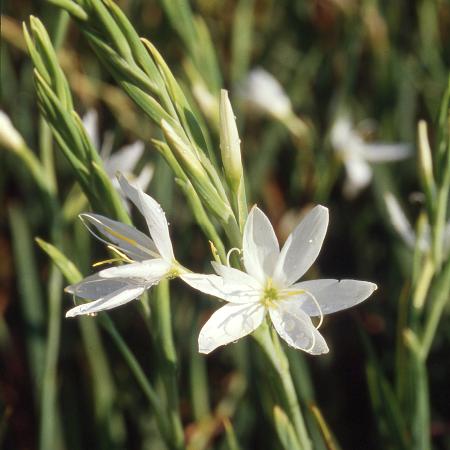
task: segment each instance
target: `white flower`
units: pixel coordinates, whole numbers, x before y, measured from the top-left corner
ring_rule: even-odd
[[[417,236],[401,207],[394,195],[388,192],[384,196],[385,201],[390,220],[395,230],[409,248],[414,249],[417,240]],[[431,231],[428,223],[418,244],[420,249],[425,252],[430,251],[431,245]],[[444,257],[448,256],[450,253],[450,220],[444,227],[442,248]]]
[[[134,176],[133,172],[143,153],[145,146],[143,142],[139,140],[131,144],[122,147],[112,154],[113,140],[113,136],[110,132],[106,132],[102,144],[100,141],[98,126],[98,117],[97,113],[94,109],[90,109],[84,116],[82,120],[86,131],[94,146],[99,153],[104,163],[105,170],[111,179],[115,187],[118,188],[118,184],[116,174],[119,170],[127,178],[133,180],[134,184],[140,189],[144,191],[146,190],[153,176],[153,167],[149,164],[145,165],[138,176]]]
[[[349,197],[354,197],[359,191],[368,186],[372,178],[372,170],[369,163],[385,162],[401,160],[410,156],[412,152],[411,145],[401,143],[397,144],[379,143],[366,143],[360,135],[355,131],[351,122],[347,117],[340,117],[334,124],[331,131],[331,143],[334,149],[339,155],[344,163],[347,175],[347,179],[344,188],[344,193]]]
[[[278,81],[269,73],[265,70],[258,67],[251,71],[240,87],[238,95],[252,107],[259,110],[264,113],[274,116],[281,119],[291,115],[292,111],[291,103],[289,98]]]
[[[129,184],[125,178],[120,175],[119,180],[122,191],[137,208],[145,218],[151,238],[131,226],[107,218],[97,214],[86,213],[79,216],[92,234],[113,249],[126,264],[102,270],[96,274],[88,277],[76,284],[67,287],[66,292],[85,299],[90,299],[94,301],[77,306],[67,312],[65,317],[72,317],[82,314],[89,314],[113,308],[128,302],[140,296],[144,291],[165,278],[176,276],[184,270],[175,260],[169,233],[167,220],[161,207],[153,198]]]
[[[0,111],[0,146],[4,146],[4,147],[14,151],[20,150],[21,147],[25,145],[23,138],[15,128],[12,123],[8,115],[1,110]]]
[[[217,275],[207,275],[187,273],[182,274],[181,278],[191,286],[203,292],[220,298],[228,303],[214,313],[202,329],[199,336],[199,352],[209,353],[218,347],[237,340],[258,328],[268,313],[275,329],[289,345],[312,354],[319,354],[328,352],[327,344],[318,330],[324,314],[332,313],[355,305],[366,299],[376,288],[375,284],[362,281],[325,279],[295,283],[311,266],[319,254],[328,227],[328,209],[319,205],[311,211],[289,236],[281,251],[273,228],[269,220],[261,210],[254,206],[245,225],[243,240],[243,261],[246,272],[212,262]],[[310,317],[320,317],[319,325],[315,328]]]

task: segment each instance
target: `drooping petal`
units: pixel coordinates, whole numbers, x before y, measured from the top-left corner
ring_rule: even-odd
[[[246,283],[246,278],[234,281],[226,281],[221,276],[215,275],[208,275],[192,273],[180,275],[180,278],[192,287],[204,293],[214,296],[231,303],[253,303],[258,302],[261,296],[261,290],[256,290],[251,286]]]
[[[327,230],[329,217],[327,208],[323,206],[319,205],[312,209],[289,236],[282,249],[279,256],[274,273],[274,281],[281,287],[287,287],[297,280],[309,269],[316,259],[320,251]]]
[[[66,317],[74,317],[78,315],[95,313],[120,306],[138,297],[145,291],[145,287],[141,286],[134,286],[132,287],[126,286],[104,297],[92,302],[82,304],[71,309],[66,313]]]
[[[111,155],[105,164],[108,175],[114,176],[118,170],[124,173],[132,173],[135,167],[142,155],[144,150],[145,144],[141,141],[137,141],[129,145],[124,146],[116,152]]]
[[[383,162],[396,161],[408,158],[412,155],[412,146],[408,144],[402,143],[398,144],[378,143],[365,143],[363,147],[363,156],[367,161],[372,162]]]
[[[200,353],[208,354],[219,346],[225,345],[238,340],[254,331],[263,321],[265,313],[265,309],[260,303],[240,304],[233,304],[229,303],[222,307],[213,314],[203,327],[200,332],[198,340]]]
[[[118,179],[122,190],[129,199],[134,203],[146,220],[150,234],[161,256],[167,260],[173,260],[174,256],[168,228],[168,224],[164,212],[161,207],[153,198],[131,185],[121,174]]]
[[[289,290],[304,290],[311,293],[317,301],[322,311],[322,314],[328,314],[352,307],[367,299],[377,288],[376,284],[370,282],[354,280],[319,279],[321,280],[316,280],[301,282],[292,285]],[[317,306],[311,297],[302,296],[301,308],[310,316],[319,316],[320,314]]]
[[[66,287],[64,291],[77,297],[95,300],[106,296],[130,284],[128,280],[117,278],[109,280],[100,277],[98,273],[87,277],[78,283]]]
[[[98,239],[107,244],[112,244],[120,249],[132,259],[138,261],[146,260],[152,258],[159,257],[158,251],[153,241],[144,234],[132,226],[116,221],[112,220],[100,215],[91,213],[84,213],[79,216],[90,232]],[[91,225],[100,232],[99,236],[91,226]]]
[[[329,351],[328,347],[323,337],[314,326],[309,316],[303,311],[301,303],[294,300],[278,302],[276,306],[269,309],[270,316],[273,324],[280,337],[286,341],[291,346],[295,348],[300,349],[314,355],[326,353]]]
[[[272,277],[279,252],[279,245],[273,228],[267,216],[258,208],[254,205],[247,219],[244,230],[243,241],[244,264],[247,272],[255,278],[263,283],[266,277]]]
[[[171,264],[163,259],[155,259],[123,265],[105,269],[99,272],[99,276],[102,278],[129,278],[141,280],[147,284],[156,284],[167,275],[171,268]]]

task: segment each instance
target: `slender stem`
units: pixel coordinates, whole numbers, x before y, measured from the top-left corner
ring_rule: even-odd
[[[59,430],[57,424],[59,415],[57,412],[57,367],[60,341],[61,319],[62,276],[60,270],[53,264],[50,272],[48,297],[49,303],[49,318],[44,371],[42,380],[40,425],[39,448],[43,450],[48,448],[55,444],[55,440],[59,438],[58,434]]]
[[[171,438],[170,444],[172,449],[181,449],[185,448],[184,441],[184,434],[178,407],[179,399],[177,383],[177,357],[174,344],[171,317],[169,282],[166,280],[160,282],[156,289],[157,292],[156,301],[154,305],[154,324],[156,331],[156,343],[161,352],[162,362],[162,371],[161,375],[165,391],[167,404],[167,415],[169,423]]]
[[[162,409],[158,396],[147,378],[142,368],[124,340],[117,330],[114,324],[106,314],[101,316],[101,324],[110,335],[119,351],[122,355],[151,406],[154,411],[157,422],[162,435],[167,439],[169,435],[167,421],[163,413],[161,415]]]
[[[422,341],[422,353],[423,359],[426,359],[430,351],[442,313],[446,305],[450,298],[450,260],[449,260],[442,271],[433,289],[433,295],[430,302],[431,308],[425,324]]]
[[[284,399],[286,403],[285,408],[289,415],[292,421],[298,437],[302,450],[312,450],[312,446],[301,410],[293,381],[290,373],[288,360],[282,348],[276,333],[271,334],[268,323],[264,322],[253,334],[253,336],[265,352],[273,367],[278,374],[280,378]]]

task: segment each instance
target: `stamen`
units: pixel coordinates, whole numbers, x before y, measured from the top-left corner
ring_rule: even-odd
[[[231,255],[234,251],[237,251],[240,255],[242,251],[242,250],[236,247],[234,247],[229,250],[227,254],[227,266],[230,267],[231,267],[230,263],[230,259]]]
[[[308,295],[312,299],[316,306],[318,310],[320,317],[319,323],[316,327],[317,331],[319,329],[323,322],[324,316],[321,308],[317,300],[314,295],[310,292],[305,290],[304,293],[304,294]]]
[[[120,262],[123,260],[120,258],[111,258],[113,259],[108,259],[96,262],[97,263],[92,264],[92,267],[96,267],[107,264],[116,262]]]
[[[126,261],[126,262],[131,263],[135,262],[135,261],[128,257],[125,253],[121,251],[117,248],[112,245],[108,245],[107,248],[109,248],[112,252],[116,253],[119,257]]]

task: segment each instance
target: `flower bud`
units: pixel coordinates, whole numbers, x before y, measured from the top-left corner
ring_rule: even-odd
[[[420,168],[424,177],[432,179],[433,175],[433,169],[431,151],[427,131],[427,125],[425,121],[421,120],[418,125],[419,156],[419,160]]]
[[[13,125],[10,119],[4,112],[0,110],[0,146],[2,146],[13,151],[17,151],[26,144],[25,143],[22,137]]]
[[[223,167],[230,186],[233,190],[237,190],[239,187],[243,173],[241,158],[240,141],[235,118],[230,101],[229,100],[227,91],[222,89],[221,91],[220,106],[220,145]]]

